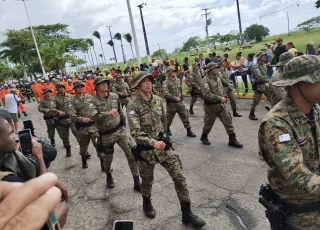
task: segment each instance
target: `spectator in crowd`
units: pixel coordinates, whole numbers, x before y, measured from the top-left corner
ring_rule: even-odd
[[[119,65],[116,71],[115,70],[116,74],[120,74],[121,76],[122,72],[120,67]]]
[[[184,71],[188,71],[189,69],[188,57],[185,57],[184,60],[183,69]]]
[[[202,70],[205,65],[205,61],[202,53],[201,55],[200,53],[199,58],[200,60],[199,61],[200,67]]]
[[[293,43],[292,42],[288,42],[286,45],[286,49],[288,53],[290,53],[295,56],[296,56],[297,51],[298,52]]]
[[[266,51],[267,55],[268,55],[272,56],[272,47],[273,45],[269,43],[267,46],[267,50]]]
[[[255,55],[254,53],[250,53],[249,55],[248,53],[247,59],[244,64],[244,65],[247,69],[247,74],[249,77],[249,79],[252,85],[252,74],[251,69],[254,64],[255,64],[254,59],[254,55]]]
[[[217,59],[219,58],[216,57],[216,53],[214,52],[209,54],[209,59],[210,57],[211,62],[217,63]]]
[[[320,49],[319,47],[316,51],[316,55],[319,56],[320,56]]]
[[[227,63],[225,69],[226,67],[229,72],[232,70],[231,65],[229,58],[229,55],[226,53],[223,55],[226,60]]]
[[[266,53],[266,58],[265,62],[267,69],[267,78],[270,79],[271,79],[273,72],[273,70],[271,64],[272,66],[272,55],[270,53]]]
[[[4,109],[0,109],[0,117],[2,117],[6,119],[10,125],[12,130],[13,130],[15,129],[12,117],[10,113]]]
[[[309,40],[306,44],[306,55],[316,55],[316,49],[314,47],[314,42],[310,41]]]
[[[112,78],[114,78],[116,74],[115,68],[112,68],[111,73]]]
[[[16,95],[16,90],[14,89],[10,89],[9,94],[5,95],[5,107],[6,111],[10,113],[14,124],[14,130],[12,131],[17,132],[18,130],[18,104],[21,99]]]
[[[283,40],[282,38],[278,38],[276,41],[277,45],[275,49],[274,50],[274,46],[272,47],[272,51],[275,56],[275,60],[273,61],[276,61],[272,64],[275,64],[279,62],[279,58],[282,53],[286,52],[286,47],[287,46],[283,45]]]
[[[244,65],[245,61],[246,61],[244,57],[242,57],[242,52],[240,52],[236,54],[236,58],[233,64],[231,64],[231,66],[234,70],[235,72],[230,75],[230,78],[233,82],[234,86],[238,87],[237,86],[236,76],[242,76],[243,81],[245,86],[245,93],[242,95],[245,95],[248,91],[248,84],[247,77],[245,73]]]

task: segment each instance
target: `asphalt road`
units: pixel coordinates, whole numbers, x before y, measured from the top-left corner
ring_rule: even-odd
[[[265,216],[263,207],[258,203],[258,192],[261,184],[267,182],[267,166],[259,156],[257,134],[260,122],[267,111],[263,108],[268,102],[262,101],[255,112],[260,121],[250,121],[248,117],[252,100],[237,100],[238,108],[243,117],[232,119],[238,139],[244,144],[244,149],[235,149],[227,146],[228,137],[221,122],[217,119],[209,138],[211,146],[204,146],[199,139],[202,131],[203,117],[202,100],[195,105],[195,115],[191,115],[190,119],[193,132],[197,134],[197,138],[188,138],[179,117],[177,115],[171,128],[175,145],[176,153],[180,155],[192,202],[192,210],[206,220],[207,224],[203,229],[209,230],[254,229],[261,230],[270,228]],[[67,226],[80,230],[93,230],[112,229],[112,223],[116,220],[133,220],[136,230],[182,230],[194,228],[182,224],[180,207],[171,178],[168,174],[160,165],[156,165],[152,196],[153,204],[157,213],[156,219],[151,220],[145,217],[142,208],[142,195],[133,190],[133,180],[125,157],[119,146],[115,146],[114,161],[112,165],[115,184],[115,189],[106,189],[106,175],[100,171],[100,163],[91,144],[89,151],[92,155],[88,169],[82,169],[78,145],[71,133],[72,157],[66,158],[62,143],[56,132],[58,156],[52,164],[49,170],[57,174],[60,179],[68,185],[70,199]],[[37,109],[36,103],[25,104],[29,116],[21,120],[32,119],[36,127],[38,136],[47,136],[45,123]],[[185,105],[189,106],[190,98],[186,98]]]

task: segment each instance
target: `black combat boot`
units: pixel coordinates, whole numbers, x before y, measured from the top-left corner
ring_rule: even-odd
[[[269,111],[272,109],[268,106],[265,106],[265,108],[268,112]]]
[[[85,154],[86,159],[90,159],[91,158],[91,154],[90,154],[87,152],[86,156]]]
[[[207,224],[206,223],[204,220],[193,213],[191,211],[190,206],[190,202],[185,202],[187,203],[181,203],[182,218],[182,222],[185,224],[190,224],[194,226],[195,227],[202,227]]]
[[[190,137],[196,137],[196,136],[191,130],[191,128],[187,128],[187,136]]]
[[[190,105],[189,113],[192,114],[194,114],[193,107],[194,106]]]
[[[229,141],[228,145],[234,147],[238,148],[242,148],[243,146],[243,144],[239,143],[237,139],[236,140],[236,135],[233,133],[234,134],[230,134],[229,137]]]
[[[82,156],[82,168],[86,169],[87,167],[88,169],[87,158],[86,156]]]
[[[66,146],[66,155],[67,157],[71,157],[71,146]]]
[[[104,165],[104,160],[102,159],[100,159],[101,171],[101,172],[105,172]]]
[[[54,148],[56,146],[55,139],[50,139],[51,143],[51,144]]]
[[[252,120],[258,120],[258,118],[256,118],[255,114],[255,110],[253,109],[252,108],[249,115],[249,119]]]
[[[172,132],[171,132],[170,128],[168,128],[167,133],[169,136],[172,136]]]
[[[25,113],[24,111],[23,113],[26,118],[27,114],[26,111]]]
[[[143,198],[143,208],[145,215],[149,218],[155,218],[156,214],[156,213],[151,202],[151,196],[148,197],[142,196]]]
[[[107,188],[114,188],[115,186],[112,175],[113,174],[109,173],[107,175]]]
[[[133,177],[134,181],[134,190],[140,192],[141,192],[141,187],[140,180],[139,176],[135,176]]]
[[[236,109],[233,109],[233,117],[242,117],[242,115],[238,113],[237,113]]]
[[[208,134],[203,133],[201,136],[200,140],[201,140],[203,144],[208,145],[210,145],[211,144],[209,140],[208,139]]]

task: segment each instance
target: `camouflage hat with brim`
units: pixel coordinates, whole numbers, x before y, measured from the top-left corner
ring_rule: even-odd
[[[173,72],[177,72],[177,70],[170,67],[166,70],[167,77],[168,76]]]
[[[43,95],[47,93],[48,92],[52,93],[52,90],[48,88],[43,89],[42,95],[43,93]]]
[[[278,66],[282,66],[286,65],[289,61],[295,57],[293,54],[286,52],[282,54],[281,54],[279,58],[279,62],[277,64]]]
[[[79,86],[85,87],[85,85],[81,82],[83,81],[78,80],[74,82],[73,85],[73,89],[74,89]]]
[[[218,64],[220,65],[228,59],[225,58],[222,58],[218,59]]]
[[[283,73],[282,80],[273,83],[274,87],[275,86],[281,87],[292,86],[300,82],[313,83],[315,83],[320,82],[320,58],[319,56],[309,55],[301,55],[303,56],[299,56],[292,59],[285,65]]]
[[[109,86],[110,84],[110,80],[106,79],[103,77],[97,77],[94,81],[94,85],[95,89],[100,83],[106,82]]]
[[[123,76],[119,74],[116,74],[115,77],[115,79],[122,78]]]
[[[206,68],[206,73],[207,73],[213,69],[216,68],[220,68],[220,64],[212,62],[208,64]]]
[[[153,84],[154,82],[154,77],[153,79],[152,75],[147,74],[144,72],[140,73],[134,78],[134,83],[132,87],[133,88],[137,88],[142,81],[146,78],[148,77],[152,82]]]
[[[194,67],[198,66],[200,67],[200,63],[197,62],[193,64],[192,67],[192,68],[196,68]]]
[[[57,91],[60,87],[64,87],[66,90],[66,86],[65,85],[61,83],[57,83],[56,86]]]
[[[261,59],[259,58],[263,56],[268,54],[267,53],[263,51],[259,51],[255,56],[257,59]]]

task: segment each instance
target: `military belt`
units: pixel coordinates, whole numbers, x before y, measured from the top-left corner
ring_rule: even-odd
[[[78,128],[83,127],[90,127],[95,123],[91,121],[87,123],[84,123],[76,122],[76,126],[80,127]]]
[[[51,120],[55,118],[54,116],[44,116],[44,118],[43,116],[44,120]]]
[[[206,99],[204,101],[205,106],[206,105],[219,104],[221,104],[221,102],[213,102]]]
[[[119,94],[119,98],[128,98],[130,96],[126,95],[128,96],[120,96]]]
[[[286,215],[297,214],[313,212],[320,212],[320,202],[318,202],[310,204],[305,204],[301,205],[285,203],[283,202],[282,204],[284,207],[286,214]]]
[[[145,151],[154,150],[154,147],[152,146],[145,146],[137,145],[137,146],[141,151]]]
[[[122,127],[123,127],[123,124],[119,123],[118,125],[111,129],[109,129],[105,131],[103,131],[99,130],[98,132],[100,136],[111,134],[117,131],[118,130]]]
[[[178,103],[182,101],[182,100],[178,102],[178,101],[170,99],[166,99],[166,103],[168,104],[173,103]]]
[[[68,119],[70,116],[68,114],[61,116],[57,117],[58,120],[61,120]]]

